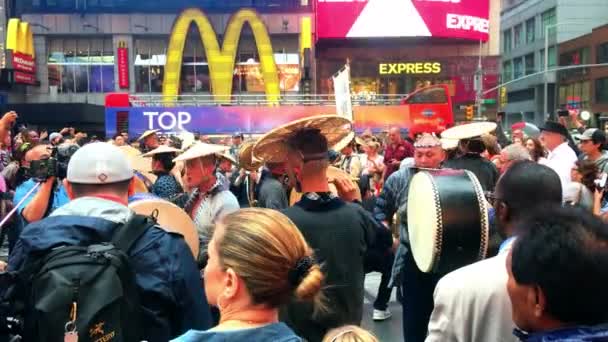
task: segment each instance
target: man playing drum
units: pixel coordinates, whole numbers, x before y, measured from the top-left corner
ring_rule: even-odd
[[[421,272],[417,267],[412,256],[407,226],[406,210],[399,210],[401,216],[400,225],[400,242],[394,261],[391,284],[402,287],[403,301],[403,327],[405,341],[412,342],[424,341],[426,335],[429,318],[433,309],[433,291],[440,276]],[[384,222],[387,226],[390,218],[401,208],[407,208],[407,201],[410,181],[415,173],[415,169],[409,168],[403,168],[393,174],[387,179],[382,192],[376,203],[374,210],[374,215],[377,220]],[[428,134],[423,134],[414,145],[415,150],[414,155],[416,168],[439,169],[445,157],[441,142],[436,136]]]

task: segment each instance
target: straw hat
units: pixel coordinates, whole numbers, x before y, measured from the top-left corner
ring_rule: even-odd
[[[336,144],[329,149],[339,152],[346,147],[354,140],[355,136],[355,132],[351,131],[346,137],[341,140]]]
[[[319,130],[321,135],[325,136],[329,147],[334,146],[348,135],[351,131],[351,121],[341,116],[333,115],[322,115],[302,119],[291,122],[274,129],[258,140],[253,149],[253,155],[257,158],[269,162],[278,162],[285,161],[289,152],[288,141],[295,133],[304,129],[315,129]]]
[[[185,161],[200,158],[207,156],[220,154],[230,149],[229,147],[222,145],[209,144],[200,142],[196,142],[187,150],[184,153],[173,160],[174,162]]]
[[[239,159],[240,165],[239,167],[244,169],[248,171],[254,171],[259,169],[264,163],[253,156],[253,148],[256,142],[252,140],[245,142],[241,144],[239,151]]]
[[[184,151],[186,150],[195,143],[196,139],[193,133],[185,131],[177,135],[177,138],[181,140],[181,150]]]
[[[139,150],[127,145],[118,147],[125,155],[129,161],[133,169],[145,175],[150,181],[154,182],[157,177],[152,173],[152,169],[151,162],[147,159],[142,156]]]
[[[441,141],[441,145],[444,150],[452,150],[458,147],[459,141],[460,140],[454,139],[450,139],[442,138]]]
[[[148,130],[143,133],[137,140],[137,141],[141,141],[150,136],[154,134],[155,134],[161,130],[155,129],[157,130]]]
[[[145,158],[150,158],[154,156],[154,155],[166,153],[179,153],[182,151],[181,150],[171,147],[164,145],[162,145],[157,148],[149,152],[142,155]]]
[[[217,152],[216,157],[220,159],[224,159],[229,161],[234,165],[238,165],[237,161],[228,153],[224,152],[222,153],[218,153]]]
[[[482,136],[495,130],[497,126],[497,124],[493,122],[474,122],[476,123],[471,123],[453,127],[446,130],[441,133],[442,138],[459,140],[464,139],[469,139]]]

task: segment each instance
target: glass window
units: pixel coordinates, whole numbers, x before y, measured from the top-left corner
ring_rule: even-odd
[[[589,106],[590,104],[591,99],[590,92],[591,94],[590,87],[590,81],[586,81],[581,83],[581,96],[582,106],[585,108]]]
[[[47,57],[49,85],[58,87],[58,92],[69,93],[108,92],[114,91],[115,87],[114,72],[114,57],[112,49],[106,50],[105,45],[112,45],[111,38],[96,39],[51,38],[48,42],[48,53]]]
[[[536,29],[535,26],[536,22],[534,17],[526,21],[526,43],[530,43],[534,42],[535,38],[535,33]]]
[[[522,58],[517,58],[515,59],[514,60],[514,79],[516,79],[521,78],[524,74],[524,67],[523,63]]]
[[[511,51],[512,43],[512,37],[511,30],[509,29],[505,31],[503,31],[503,52],[509,52]]]
[[[556,50],[555,46],[551,46],[553,47],[549,47],[548,54],[548,66],[549,68],[557,66],[556,65],[556,61],[557,57],[556,54]]]
[[[525,56],[525,74],[528,75],[532,74],[536,72],[534,60],[534,55],[533,53]]]
[[[608,78],[602,78],[596,80],[596,84],[595,91],[596,92],[595,97],[596,103],[604,103],[602,104],[608,103]]]
[[[503,81],[506,82],[512,80],[512,65],[511,61],[508,61],[503,63]]]
[[[524,35],[523,24],[520,24],[514,27],[514,47],[517,48],[523,45],[524,41]]]
[[[139,39],[134,42],[136,55],[134,68],[136,87],[136,92],[143,93],[160,93],[162,90],[162,82],[164,74],[164,68],[166,61],[165,47],[167,43],[162,39]]]
[[[608,63],[608,42],[597,46],[597,59],[596,63]]]
[[[555,8],[554,8],[542,13],[541,18],[542,28],[540,37],[543,38],[545,37],[545,33],[547,26],[551,30],[553,29],[555,24],[556,24],[556,12]]]

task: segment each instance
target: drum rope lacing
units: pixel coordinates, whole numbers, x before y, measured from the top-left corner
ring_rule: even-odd
[[[437,223],[436,227],[438,228],[436,234],[437,238],[435,241],[435,254],[437,257],[435,264],[434,271],[436,271],[440,261],[443,242],[443,228],[442,209],[440,203],[440,199],[439,192],[437,188],[436,184],[433,178],[428,175],[427,176],[431,182],[432,186],[432,190],[436,206]]]
[[[485,235],[486,231],[485,227],[489,226],[488,225],[487,218],[487,213],[488,207],[484,204],[485,200],[485,196],[483,190],[479,181],[475,175],[471,171],[465,170],[467,174],[472,181],[474,185],[475,191],[479,205],[480,211],[480,226],[481,230],[480,239],[480,247],[478,255],[478,260],[482,260],[486,257],[488,241],[488,236]]]

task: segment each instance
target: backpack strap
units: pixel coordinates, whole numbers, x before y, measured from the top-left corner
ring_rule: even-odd
[[[130,220],[123,225],[118,227],[113,234],[112,243],[124,252],[127,253],[135,242],[151,227],[156,225],[155,220],[151,217],[135,214]]]

